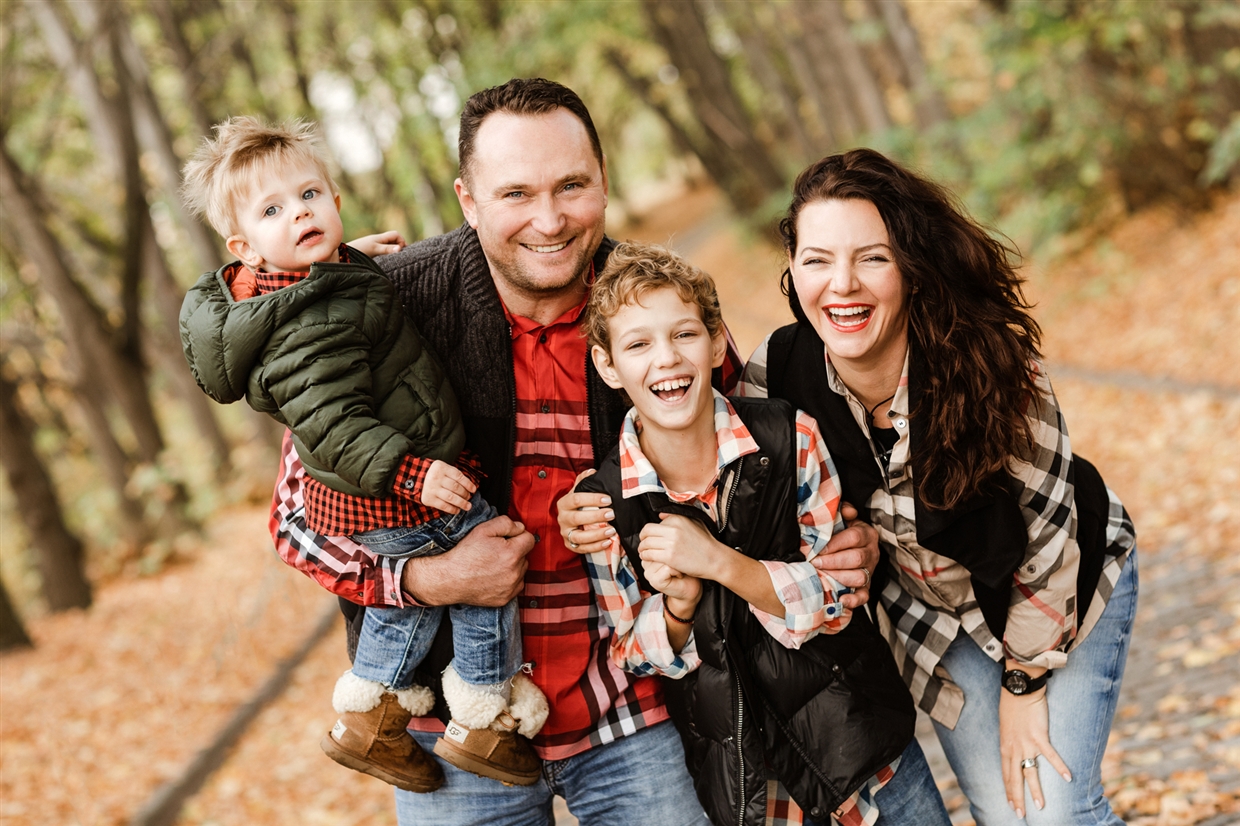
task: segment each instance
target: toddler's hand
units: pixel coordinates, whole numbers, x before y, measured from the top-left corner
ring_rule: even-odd
[[[422,504],[450,514],[454,514],[470,508],[469,499],[476,490],[476,485],[465,474],[455,467],[443,461],[435,460],[429,469],[423,482],[420,499]]]
[[[349,246],[372,258],[396,252],[403,248],[406,244],[403,238],[398,231],[393,230],[362,237],[348,243]]]

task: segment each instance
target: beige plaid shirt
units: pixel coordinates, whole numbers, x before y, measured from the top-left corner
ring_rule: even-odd
[[[969,571],[958,563],[917,544],[909,431],[908,358],[888,415],[899,435],[886,468],[874,452],[884,480],[866,503],[890,576],[880,599],[879,624],[918,706],[942,725],[954,727],[964,703],[963,693],[940,662],[961,627],[996,662],[1007,656],[1027,665],[1062,668],[1072,647],[1085,638],[1096,623],[1135,544],[1135,532],[1128,514],[1109,488],[1110,511],[1106,536],[1109,554],[1087,616],[1079,619],[1074,610],[1079,551],[1076,539],[1077,519],[1073,486],[1068,481],[1072,453],[1066,427],[1046,374],[1035,364],[1044,398],[1029,413],[1036,443],[1030,462],[1013,460],[1008,469],[1018,488],[1029,540],[1022,563],[1015,574],[1004,640],[993,637],[974,595]],[[739,396],[766,397],[767,341],[763,342],[751,357],[738,388]],[[839,378],[823,348],[830,390],[844,397],[859,427],[869,436],[868,412]]]

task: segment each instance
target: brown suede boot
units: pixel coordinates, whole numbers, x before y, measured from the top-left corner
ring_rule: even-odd
[[[506,785],[533,785],[541,775],[541,762],[529,740],[516,732],[518,722],[505,710],[488,728],[468,730],[454,720],[449,723],[443,737],[436,741],[434,752],[442,759],[461,769],[483,777],[499,780]]]
[[[412,715],[409,706],[421,711],[422,692],[433,702],[430,692],[423,688],[408,689],[395,693],[386,690],[382,685],[362,680],[347,671],[337,684],[334,704],[340,716],[333,728],[321,741],[321,748],[332,759],[344,766],[375,777],[404,790],[417,793],[433,792],[441,786],[444,779],[442,769],[436,761],[419,746],[406,729]]]

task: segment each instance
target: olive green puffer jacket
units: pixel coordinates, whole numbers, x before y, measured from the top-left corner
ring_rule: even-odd
[[[406,454],[453,462],[464,445],[464,430],[455,396],[440,366],[406,317],[392,284],[368,257],[350,248],[350,264],[314,264],[308,277],[290,286],[238,302],[232,298],[224,275],[236,263],[203,275],[186,296],[180,314],[180,333],[186,359],[199,386],[216,401],[231,404],[244,396],[255,410],[269,414],[292,430],[297,451],[308,474],[329,487],[351,495],[383,496],[391,494],[396,472]]]

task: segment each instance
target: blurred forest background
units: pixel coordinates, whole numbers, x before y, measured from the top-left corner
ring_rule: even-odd
[[[952,188],[976,216],[1005,233],[1043,265],[1074,253],[1142,209],[1169,205],[1183,221],[1231,197],[1240,168],[1240,5],[1234,0],[711,0],[600,2],[557,0],[105,0],[1,0],[0,5],[0,361],[0,647],[30,646],[29,624],[67,609],[89,609],[99,588],[155,574],[212,552],[201,532],[230,507],[267,501],[280,431],[242,405],[217,407],[194,384],[182,359],[175,320],[186,286],[225,260],[221,242],[205,224],[188,217],[177,195],[180,165],[213,123],[238,114],[319,120],[338,166],[347,238],[395,227],[410,241],[453,228],[462,220],[451,186],[456,173],[456,124],[462,102],[473,92],[517,76],[546,76],[574,88],[591,108],[608,158],[612,189],[609,227],[641,226],[668,197],[716,191],[735,235],[767,244],[797,170],[827,153],[865,144],[893,154]],[[779,275],[774,266],[751,276],[769,282]]]

